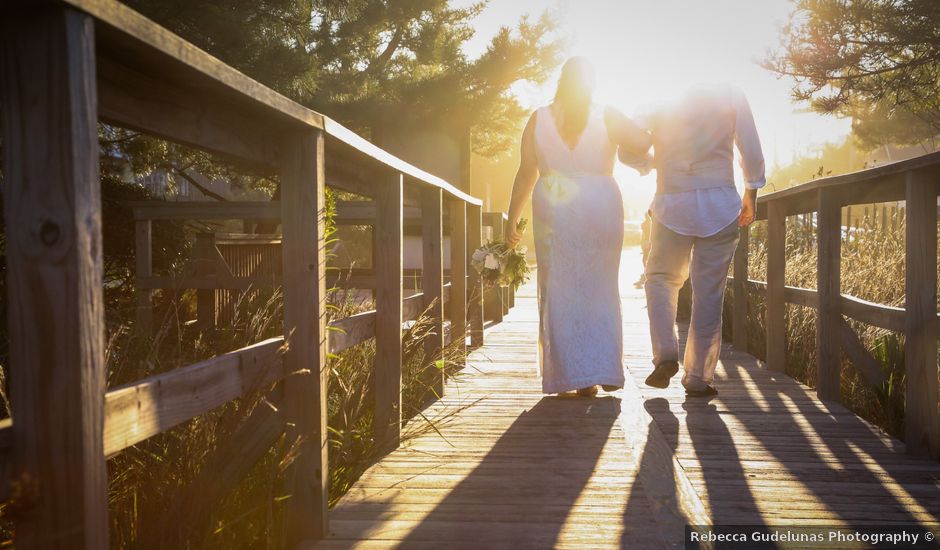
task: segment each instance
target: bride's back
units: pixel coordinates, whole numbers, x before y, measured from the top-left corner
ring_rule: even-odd
[[[585,125],[579,136],[569,141],[565,140],[560,129],[564,127],[562,121],[556,117],[556,113],[561,114],[561,109],[548,106],[539,109],[536,114],[535,143],[540,173],[544,175],[554,172],[571,176],[584,175],[612,175],[616,152],[616,147],[609,138],[602,105],[591,104],[589,108]]]

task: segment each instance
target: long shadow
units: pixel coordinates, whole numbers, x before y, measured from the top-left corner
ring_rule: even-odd
[[[638,539],[655,532],[657,545],[676,547],[681,539],[683,519],[676,515],[678,493],[675,483],[675,472],[673,458],[676,452],[680,421],[671,412],[668,401],[662,397],[644,401],[643,406],[651,416],[649,430],[658,430],[662,435],[667,449],[654,449],[655,442],[648,437],[642,453],[638,459],[636,481],[632,487],[625,509],[624,530],[621,540],[621,548],[636,548],[643,544]],[[655,525],[650,525],[651,515]],[[642,547],[653,546],[649,542]]]
[[[742,465],[733,437],[724,422],[715,405],[706,399],[685,400],[682,406],[686,413],[686,424],[693,447],[697,449],[716,446],[722,449],[722,455],[704,453],[698,456],[699,465],[707,485],[708,500],[713,524],[763,525],[759,507],[747,481],[748,477]],[[730,490],[734,490],[734,507],[718,502],[718,496],[726,494]],[[719,488],[715,482],[720,479],[724,482]]]
[[[689,432],[700,432],[701,437],[693,436],[693,444],[700,458],[715,457],[716,468],[706,468],[703,462],[704,477],[710,500],[722,500],[713,504],[713,514],[718,518],[729,505],[728,500],[739,501],[741,491],[751,483],[771,482],[773,476],[796,478],[809,498],[819,501],[834,519],[853,528],[890,523],[918,524],[917,520],[910,510],[860,458],[852,446],[862,450],[880,463],[879,458],[906,459],[874,437],[858,438],[853,434],[869,433],[868,427],[853,414],[841,408],[821,413],[816,402],[807,400],[803,389],[791,384],[792,391],[767,381],[753,384],[764,402],[760,403],[750,393],[747,400],[736,399],[729,402],[732,408],[736,403],[742,411],[728,410],[784,470],[768,470],[766,479],[759,473],[747,478],[734,450],[735,444],[720,416],[716,422],[700,422],[694,409],[700,406],[687,401]],[[746,385],[741,373],[749,370],[733,358],[724,358],[723,363],[727,379],[726,388]],[[765,501],[763,505],[781,515],[780,520],[813,517],[813,513],[797,506],[789,513],[778,504]],[[767,420],[785,415],[800,415],[809,426],[800,426],[795,418],[791,425],[768,430]],[[715,430],[723,430],[729,443],[722,446],[722,456],[716,457],[714,439]],[[932,505],[936,508],[940,500],[934,497]],[[729,475],[729,464],[735,465],[733,473]],[[756,371],[755,376],[765,375]]]
[[[440,540],[471,541],[479,547],[527,548],[550,548],[556,544],[566,521],[594,472],[620,411],[620,400],[613,397],[585,399],[552,396],[543,398],[530,410],[519,416],[499,438],[479,464],[405,536],[399,547],[419,546]]]

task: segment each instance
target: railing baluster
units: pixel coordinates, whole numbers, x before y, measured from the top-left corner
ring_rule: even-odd
[[[451,325],[451,342],[455,342],[459,350],[458,356],[462,357],[466,341],[467,315],[467,206],[463,201],[452,201],[450,211],[450,274],[451,286],[450,291],[449,314]]]
[[[440,188],[426,187],[421,190],[423,236],[422,240],[423,258],[422,287],[426,307],[430,307],[429,314],[434,325],[424,345],[426,360],[429,364],[427,368],[429,389],[439,396],[443,396],[443,371],[435,367],[440,357],[444,345],[443,336],[443,267],[442,244],[443,239],[442,224],[442,192]]]
[[[301,441],[301,446],[285,475],[285,492],[290,496],[285,503],[285,546],[294,547],[304,539],[321,538],[328,532],[327,505],[329,475],[327,459],[326,392],[328,386],[325,281],[325,252],[324,142],[322,130],[309,130],[285,137],[282,149],[281,183],[283,242],[283,291],[285,336],[288,340],[288,349],[284,357],[287,372],[295,373],[284,379],[285,391],[284,407],[290,441]]]
[[[786,349],[785,296],[784,288],[785,284],[785,275],[786,211],[784,201],[773,201],[768,204],[768,249],[767,274],[766,319],[767,345],[766,358],[769,368],[781,372],[785,370],[786,359],[785,354]]]
[[[906,176],[906,205],[907,215],[906,238],[906,327],[905,354],[906,382],[905,443],[909,453],[936,459],[940,452],[940,419],[938,415],[937,330],[937,197],[938,172],[934,169],[909,171]]]
[[[736,350],[746,352],[748,339],[747,330],[748,292],[746,285],[748,277],[749,233],[749,227],[743,227],[740,231],[739,241],[735,252],[733,268],[733,317],[732,321],[733,327],[733,345]]]
[[[841,204],[838,193],[834,190],[824,188],[818,192],[817,253],[817,281],[818,303],[816,329],[817,364],[816,383],[817,395],[822,399],[838,401],[840,397],[841,352],[839,327],[841,318]]]
[[[484,314],[483,291],[480,275],[472,267],[468,270],[469,274],[468,297],[468,315],[470,326],[470,342],[472,347],[482,346],[484,341]],[[470,265],[470,259],[475,250],[482,246],[482,207],[468,204],[467,209],[467,264]]]
[[[402,278],[403,230],[403,176],[397,172],[390,172],[377,188],[375,193],[376,217],[373,233],[374,255],[376,319],[375,328],[374,386],[375,390],[375,438],[382,451],[395,448],[400,444],[401,412],[402,342],[402,301],[403,295]]]

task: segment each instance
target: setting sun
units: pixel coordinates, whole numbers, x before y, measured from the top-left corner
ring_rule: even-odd
[[[769,50],[778,46],[781,27],[786,23],[794,5],[787,0],[641,1],[587,0],[583,1],[541,0],[522,2],[492,0],[476,22],[477,35],[470,49],[482,48],[498,26],[510,24],[526,13],[535,18],[546,11],[557,19],[560,34],[566,38],[567,55],[584,55],[593,61],[597,70],[597,100],[617,107],[630,116],[640,114],[651,106],[698,82],[729,82],[741,87],[750,102],[763,146],[769,171],[825,143],[842,139],[850,131],[850,121],[808,112],[804,106],[794,105],[790,97],[790,84],[758,65]],[[638,218],[652,199],[656,175],[642,177],[629,168],[618,166],[616,175],[622,187],[629,218]],[[521,84],[514,89],[523,102],[534,108],[549,102],[554,91],[555,78],[540,86]],[[769,181],[768,190],[773,189],[774,181]]]

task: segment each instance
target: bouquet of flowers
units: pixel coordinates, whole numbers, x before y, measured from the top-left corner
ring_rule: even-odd
[[[500,286],[511,286],[515,289],[528,281],[530,270],[526,261],[527,247],[519,245],[512,247],[502,240],[489,242],[473,252],[471,264],[482,277],[484,283],[487,287]],[[527,223],[526,219],[521,219],[517,227],[518,231],[523,232]]]

